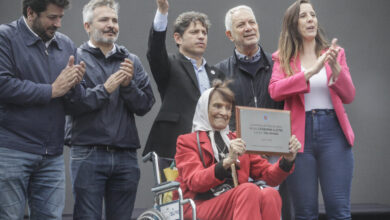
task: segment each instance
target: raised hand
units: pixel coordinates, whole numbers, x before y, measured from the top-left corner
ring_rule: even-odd
[[[288,155],[284,155],[283,157],[287,160],[291,162],[295,160],[297,152],[301,149],[301,144],[298,139],[297,139],[295,135],[292,135],[289,142],[289,150],[290,154]]]
[[[169,6],[168,0],[156,0],[157,5],[158,9],[161,14],[166,14],[168,12]]]
[[[126,58],[121,64],[120,68],[126,76],[124,80],[122,81],[121,86],[123,86],[124,87],[129,85],[133,77],[134,71],[133,63],[130,59]]]

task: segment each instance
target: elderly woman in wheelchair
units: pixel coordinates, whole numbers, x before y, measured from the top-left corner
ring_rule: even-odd
[[[227,87],[227,83],[216,82],[213,87],[205,91],[201,96],[196,107],[193,123],[193,132],[178,137],[175,159],[179,174],[178,181],[184,194],[184,198],[190,198],[195,201],[197,219],[206,220],[219,220],[236,219],[240,220],[253,219],[280,220],[281,212],[281,199],[279,194],[273,187],[263,188],[248,182],[249,178],[256,180],[264,180],[268,185],[273,186],[280,184],[293,170],[296,154],[301,146],[298,140],[293,135],[290,140],[290,154],[282,157],[277,163],[271,164],[260,156],[252,154],[245,154],[245,141],[236,137],[236,134],[229,131],[229,122],[234,101],[234,96],[231,90]],[[187,204],[184,208],[184,215],[186,219],[192,217],[192,210]],[[234,178],[237,178],[238,185],[234,187]]]

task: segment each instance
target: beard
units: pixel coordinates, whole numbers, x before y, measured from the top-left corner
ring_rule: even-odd
[[[91,37],[92,37],[94,41],[99,42],[97,43],[111,44],[115,43],[117,40],[119,35],[119,31],[117,32],[111,29],[107,31],[101,31],[97,29],[93,29],[91,33]],[[106,32],[111,32],[116,34],[116,36],[112,38],[108,38],[104,37],[104,33]]]
[[[57,27],[53,26],[50,26],[46,28],[44,27],[39,19],[39,16],[33,20],[33,21],[31,29],[45,42],[46,42],[53,38],[56,31],[57,31]]]

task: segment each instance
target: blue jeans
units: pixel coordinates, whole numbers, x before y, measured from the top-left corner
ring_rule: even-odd
[[[55,156],[45,156],[33,154],[11,149],[0,147],[0,219],[15,220],[23,219],[26,203],[28,201],[30,220],[58,220],[62,219],[62,214],[65,203],[65,176],[63,155]]]
[[[298,153],[295,164],[295,171],[287,179],[288,188],[292,196],[295,212],[295,219],[306,219],[304,220],[318,219],[318,184],[320,183],[326,211],[327,219],[351,219],[350,208],[350,194],[352,181],[354,160],[352,150],[345,137],[342,131],[337,118],[333,110],[315,110],[317,111],[306,112],[305,139],[304,153]]]
[[[137,158],[137,154],[135,150],[129,151],[111,151],[97,147],[77,146],[72,146],[70,153],[71,160],[70,161],[72,184],[75,201],[74,210],[74,219],[102,220],[103,199],[104,197],[106,220],[113,220],[130,219],[133,211],[140,174]]]

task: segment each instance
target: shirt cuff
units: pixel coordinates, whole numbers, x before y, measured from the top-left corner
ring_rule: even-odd
[[[223,180],[226,178],[231,177],[230,169],[226,170],[224,169],[223,164],[223,160],[222,160],[218,162],[215,167],[215,177],[218,179],[222,181]]]
[[[156,12],[156,14],[153,23],[153,27],[154,31],[156,31],[161,32],[166,30],[167,29],[168,19],[168,13],[164,14],[160,13],[158,9]]]
[[[120,86],[119,89],[121,92],[131,93],[133,90],[137,88],[137,86],[135,82],[133,81],[135,80],[131,80],[128,86],[122,87],[124,86]]]
[[[110,94],[105,87],[104,84],[101,84],[96,87],[100,90],[102,90],[102,91],[106,98],[107,98],[111,95]]]
[[[279,162],[279,168],[286,172],[290,172],[290,171],[292,168],[295,161],[295,160],[291,162],[287,161],[283,156],[282,158]]]

